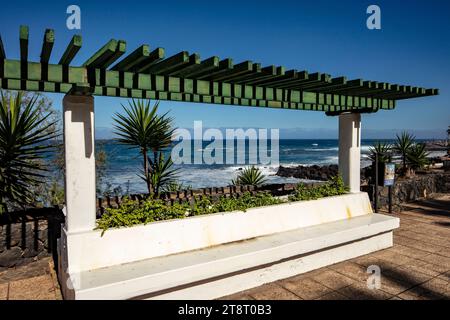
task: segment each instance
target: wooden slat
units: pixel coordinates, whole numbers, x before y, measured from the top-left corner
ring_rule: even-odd
[[[251,85],[258,81],[265,80],[273,79],[285,75],[285,68],[281,66],[282,67],[278,67],[271,65],[273,66],[268,66],[261,69],[261,73],[257,73],[251,74],[235,82],[241,84],[246,84]]]
[[[154,50],[150,53],[148,57],[147,57],[140,63],[135,66],[132,71],[138,73],[148,73],[148,69],[163,59],[164,59],[165,54],[165,50],[164,49],[159,47]]]
[[[88,59],[83,65],[83,66],[91,68],[102,68],[102,69],[106,68],[116,59],[122,54],[125,53],[123,49],[125,45],[124,41],[120,42],[114,39],[111,39],[101,48]]]
[[[118,71],[125,71],[123,72],[132,71],[138,65],[140,64],[148,58],[150,54],[150,50],[148,45],[142,45],[120,61],[116,65],[111,68],[111,70]]]
[[[29,30],[28,26],[22,26],[24,25],[20,26],[19,39],[20,37],[20,57],[21,61],[27,61],[28,57],[28,50],[29,34]]]
[[[320,84],[326,84],[330,82],[330,80],[331,76],[317,72],[316,73],[308,74],[308,76],[306,77],[298,77],[294,79],[287,81],[284,82],[278,86],[279,88],[286,89],[301,89],[309,85]]]
[[[260,86],[270,87],[274,87],[277,88],[291,81],[297,80],[303,80],[308,79],[309,76],[307,72],[305,71],[298,72],[297,70],[288,70],[290,71],[286,71],[284,75],[275,77],[275,78],[264,80],[257,81],[253,81],[252,84]]]
[[[162,74],[166,72],[171,72],[169,71],[174,70],[178,67],[189,62],[189,55],[187,51],[182,51],[153,65],[148,68],[144,73],[157,74]]]
[[[214,56],[204,60],[199,64],[196,64],[187,70],[183,69],[176,72],[172,75],[184,78],[194,78],[198,75],[209,71],[218,67],[219,67],[219,58],[216,56]]]
[[[74,35],[71,40],[61,58],[58,64],[63,65],[69,65],[82,46],[82,39],[81,35]]]
[[[212,76],[216,76],[227,72],[231,69],[233,68],[233,61],[230,57],[225,59],[221,60],[218,67],[208,71],[204,71],[204,72],[199,74],[194,78],[201,80],[206,79]]]
[[[196,54],[191,54],[187,63],[183,64],[180,65],[180,66],[163,73],[164,75],[175,76],[181,72],[187,72],[187,73],[191,70],[195,70],[200,64],[200,55],[195,53]]]
[[[44,36],[43,43],[40,56],[40,62],[43,63],[48,63],[49,61],[52,50],[54,43],[54,30],[50,29],[46,29]]]
[[[210,77],[204,79],[210,80],[219,81],[226,81],[243,74],[247,74],[252,72],[253,68],[253,63],[250,61],[244,61],[244,62],[237,64],[233,66],[233,69],[229,69],[229,70],[220,74],[213,75]]]
[[[0,60],[5,59],[6,59],[6,55],[4,47],[1,36],[0,37]]]
[[[119,40],[118,43],[117,47],[113,55],[108,59],[104,62],[101,68],[104,69],[108,68],[110,66],[122,56],[126,51],[126,42],[123,40]]]
[[[330,82],[329,83],[325,82],[326,83],[308,84],[302,85],[302,89],[321,92],[321,90],[329,91],[329,89],[340,88],[346,85],[347,81],[346,77],[338,77],[336,78],[332,78]]]

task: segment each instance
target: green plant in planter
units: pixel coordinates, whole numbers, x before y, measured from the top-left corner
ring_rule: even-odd
[[[232,184],[235,185],[249,185],[258,186],[263,184],[266,182],[266,178],[264,174],[262,173],[260,169],[254,166],[250,166],[252,167],[245,168],[240,172],[235,180],[232,180]]]
[[[338,175],[338,176],[333,177],[325,183],[318,185],[312,186],[308,186],[302,183],[298,184],[294,192],[294,194],[289,196],[289,201],[298,201],[315,200],[321,198],[330,196],[334,196],[344,194],[348,192],[348,188],[344,184],[342,177]]]
[[[424,168],[429,162],[428,158],[429,154],[425,149],[426,145],[422,143],[417,143],[412,146],[408,151],[407,156],[407,161],[410,167],[415,170]]]

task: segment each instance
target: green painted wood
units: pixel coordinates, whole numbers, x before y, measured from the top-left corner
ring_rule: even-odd
[[[142,45],[130,54],[124,58],[114,66],[110,69],[116,71],[125,71],[123,72],[131,71],[135,71],[135,67],[142,63],[146,59],[148,58],[150,54],[150,50],[148,45]]]
[[[207,71],[205,71],[199,74],[197,74],[195,78],[201,80],[206,79],[212,76],[217,76],[227,72],[234,67],[232,58],[227,58],[220,61],[218,67],[215,68]]]
[[[112,63],[125,53],[126,49],[126,42],[122,40],[118,41],[114,39],[111,39],[101,48],[88,59],[83,65],[83,66],[91,68],[100,68],[105,69],[109,67]]]
[[[1,36],[0,37],[0,60],[6,59],[6,55],[3,43]]]
[[[50,58],[51,53],[53,48],[55,38],[54,37],[54,30],[50,29],[46,29],[44,36],[43,43],[40,56],[40,62],[43,63],[48,63]]]
[[[213,56],[200,62],[200,64],[196,64],[192,65],[192,67],[187,69],[183,69],[173,73],[172,75],[184,78],[194,78],[201,74],[203,74],[209,71],[219,67],[219,59],[217,56]]]
[[[69,65],[80,49],[82,45],[82,39],[81,35],[74,35],[65,50],[58,64],[61,65]]]
[[[21,61],[27,61],[28,59],[28,50],[29,34],[29,30],[28,26],[21,25],[23,26],[20,26],[19,36],[20,40],[20,57]]]
[[[188,73],[193,70],[194,70],[199,66],[201,61],[200,59],[200,55],[195,53],[190,55],[187,63],[182,64],[177,67],[170,69],[170,70],[163,73],[164,75],[173,76],[177,76],[180,72],[184,73]]]
[[[157,63],[164,59],[165,55],[165,50],[162,48],[158,47],[150,53],[148,57],[147,57],[133,69],[133,72],[140,73],[148,73],[149,68],[150,68]]]
[[[228,81],[232,82],[233,78],[237,76],[242,75],[248,74],[253,72],[253,65],[252,61],[244,61],[244,62],[234,65],[233,68],[219,74],[215,74],[210,76],[211,77],[204,78],[208,80],[221,81]]]
[[[182,51],[151,66],[143,72],[146,73],[155,74],[159,74],[170,73],[170,71],[175,70],[179,67],[189,62],[189,55],[187,51]]]

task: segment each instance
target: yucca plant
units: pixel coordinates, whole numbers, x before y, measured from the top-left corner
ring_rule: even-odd
[[[411,168],[415,170],[424,168],[429,162],[428,158],[429,154],[426,150],[426,145],[423,143],[417,143],[412,146],[408,151],[407,156],[407,161]]]
[[[232,180],[232,184],[235,185],[249,185],[258,186],[263,184],[266,182],[266,178],[264,174],[262,173],[260,169],[254,166],[244,168],[238,175],[236,179]]]
[[[394,151],[395,151],[401,155],[403,171],[405,174],[407,167],[407,155],[410,149],[414,144],[415,136],[406,132],[402,132],[401,136],[397,135],[397,140],[394,145]]]
[[[172,184],[176,179],[178,169],[172,169],[173,163],[170,156],[166,159],[165,158],[163,152],[158,152],[157,156],[156,161],[149,158],[149,162],[150,168],[146,175],[144,173],[141,177],[147,184],[151,186],[150,194],[159,195],[161,189],[168,185]]]
[[[158,162],[158,153],[171,145],[171,138],[174,131],[173,125],[173,118],[167,116],[167,113],[159,116],[157,113],[159,102],[156,102],[152,108],[149,100],[138,100],[132,99],[129,103],[128,107],[122,105],[125,112],[124,115],[117,113],[113,119],[115,123],[114,126],[115,132],[119,137],[116,141],[128,145],[132,148],[139,148],[143,158],[143,176],[148,178],[151,167],[149,164],[149,153],[153,153],[153,163]],[[151,183],[152,179],[145,179],[147,186],[148,192],[152,193],[154,189]]]
[[[376,141],[373,146],[368,149],[370,153],[368,158],[375,162],[376,154],[378,154],[378,160],[380,163],[384,163],[388,161],[389,157],[390,152],[391,153],[392,149],[392,145],[386,142],[384,142]]]
[[[8,204],[19,206],[33,205],[35,201],[34,187],[42,183],[46,169],[42,161],[46,153],[50,152],[54,148],[48,141],[56,137],[56,133],[50,133],[49,128],[54,127],[55,123],[48,120],[51,114],[49,113],[43,114],[38,106],[34,105],[39,97],[35,96],[30,99],[24,99],[23,93],[20,92],[16,94],[10,94],[7,98],[2,92],[0,102],[0,213],[8,210]]]

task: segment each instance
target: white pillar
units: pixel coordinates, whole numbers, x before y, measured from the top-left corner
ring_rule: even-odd
[[[360,192],[360,156],[361,134],[361,115],[358,113],[348,113],[339,115],[339,171],[343,178],[345,185],[349,187],[351,193],[355,193]]]
[[[65,167],[65,193],[66,213],[65,230],[68,234],[86,231],[90,231],[95,228],[96,214],[96,182],[95,163],[94,140],[94,97],[88,96],[66,95],[63,100]]]

